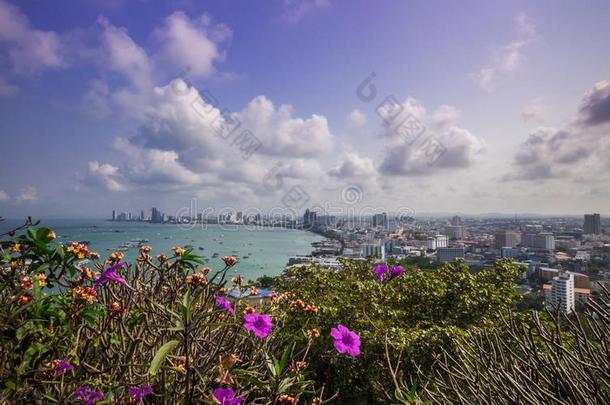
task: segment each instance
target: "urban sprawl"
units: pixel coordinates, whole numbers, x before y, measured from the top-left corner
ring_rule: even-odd
[[[373,258],[380,261],[392,260],[414,264],[421,268],[435,269],[444,262],[461,262],[475,272],[490,266],[498,259],[512,260],[523,267],[519,288],[534,304],[545,305],[567,313],[577,310],[604,286],[610,285],[610,223],[598,214],[586,214],[582,217],[533,217],[521,218],[465,216],[418,218],[381,213],[358,217],[327,215],[308,208],[301,217],[282,215],[245,214],[241,212],[231,212],[220,215],[191,214],[182,216],[167,216],[154,207],[149,215],[112,212],[112,221],[143,221],[187,225],[207,224],[240,225],[249,227],[268,226],[307,230],[326,237],[325,241],[313,243],[314,251],[309,255],[291,257],[287,266],[315,266],[332,270],[341,270],[340,257],[361,260]]]

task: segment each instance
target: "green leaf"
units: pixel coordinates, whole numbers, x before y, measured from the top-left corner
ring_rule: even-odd
[[[190,323],[191,317],[191,303],[192,301],[191,296],[191,292],[190,288],[187,288],[186,292],[183,297],[182,303],[180,308],[184,319],[189,323]]]
[[[159,348],[152,361],[148,372],[152,375],[156,375],[166,358],[173,349],[177,347],[181,343],[177,340],[171,340]]]

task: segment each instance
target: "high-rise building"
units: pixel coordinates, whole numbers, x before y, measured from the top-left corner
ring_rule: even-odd
[[[454,262],[459,258],[463,258],[465,254],[465,247],[443,247],[437,249],[437,260],[440,261]]]
[[[380,227],[387,228],[388,224],[388,218],[386,212],[379,214],[374,214],[372,218],[372,223],[373,227]]]
[[[434,250],[440,248],[444,248],[448,246],[448,237],[445,235],[441,235],[439,234],[429,238],[427,240],[427,246],[426,246],[428,250]]]
[[[159,223],[163,222],[163,217],[161,213],[158,209],[153,207],[152,210],[151,218],[151,222],[155,223]]]
[[[144,211],[145,210],[141,210],[140,215],[140,221],[144,221],[145,220]]]
[[[496,249],[501,249],[504,247],[516,247],[520,240],[520,236],[521,236],[518,232],[506,230],[498,231],[494,236]]]
[[[307,208],[303,217],[303,224],[305,228],[310,228],[317,224],[317,214],[315,211],[311,211]]]
[[[114,209],[112,212],[112,221],[115,221],[116,219],[116,212]]]
[[[446,232],[447,236],[451,239],[464,239],[466,235],[466,227],[462,225],[450,225],[446,227]]]
[[[451,225],[457,226],[462,225],[463,225],[463,221],[462,221],[461,217],[460,217],[456,215],[451,220]]]
[[[376,256],[381,258],[381,260],[385,260],[385,246],[382,242],[378,244],[368,244],[362,245],[361,252],[362,250],[362,256],[366,258],[372,256]]]
[[[601,219],[600,214],[584,214],[584,234],[593,234],[597,235],[601,234]]]
[[[574,310],[575,306],[574,276],[570,273],[564,272],[553,278],[551,282],[551,288],[550,301],[549,303],[553,308],[565,313],[570,313]]]
[[[555,249],[555,238],[553,234],[548,232],[546,233],[531,234],[529,233],[523,235],[522,241],[522,245],[526,247],[538,249],[553,250]]]

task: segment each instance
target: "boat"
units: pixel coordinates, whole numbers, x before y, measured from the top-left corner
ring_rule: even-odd
[[[199,246],[198,249],[200,250],[204,250],[204,247]]]

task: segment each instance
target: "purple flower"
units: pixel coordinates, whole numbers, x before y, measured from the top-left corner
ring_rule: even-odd
[[[226,388],[217,388],[213,390],[213,395],[216,401],[217,402],[222,405],[239,405],[245,401],[245,396],[235,398],[235,391],[230,387]]]
[[[391,269],[388,265],[382,264],[376,265],[373,271],[379,282],[382,283],[398,277],[403,274],[404,270],[401,266],[392,266]]]
[[[115,272],[124,268],[124,263],[119,262],[106,269],[94,283],[94,289],[104,284],[108,281],[112,281],[127,286],[126,280]]]
[[[235,310],[232,305],[230,301],[223,297],[219,296],[215,296],[216,302],[218,306],[222,309],[226,310],[228,312],[232,315],[234,315],[235,314]]]
[[[268,336],[272,329],[272,319],[270,315],[254,313],[244,315],[244,328],[253,333],[258,337],[262,339]]]
[[[360,352],[360,344],[361,344],[359,335],[349,329],[343,325],[340,324],[336,327],[331,329],[330,333],[334,340],[334,346],[337,351],[342,354],[347,354],[353,357],[359,356]]]
[[[400,266],[392,266],[391,270],[390,271],[390,279],[393,279],[398,277],[404,273],[404,268]]]
[[[95,391],[91,389],[87,386],[81,386],[72,394],[71,399],[74,401],[82,400],[86,405],[92,405],[99,401],[104,400],[104,396],[102,393]]]
[[[63,375],[66,372],[74,369],[74,366],[67,361],[62,359],[58,359],[53,361],[53,365],[54,375],[57,376]]]
[[[142,401],[145,396],[148,395],[153,394],[153,390],[151,385],[149,384],[141,387],[135,386],[133,386],[128,389],[128,393],[130,398],[131,399],[138,402]]]
[[[384,282],[385,275],[389,269],[387,265],[383,265],[382,264],[375,266],[374,270],[373,270],[380,283]]]

